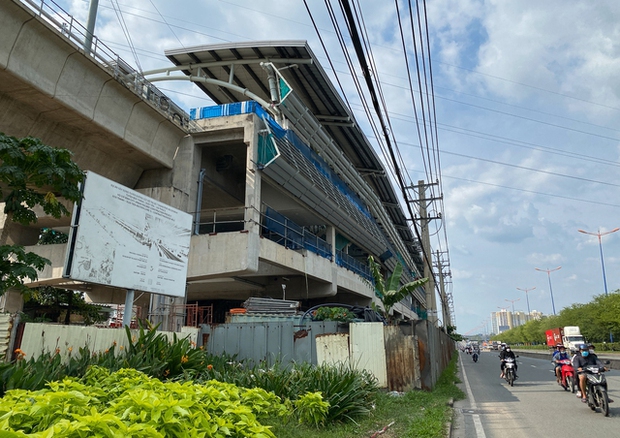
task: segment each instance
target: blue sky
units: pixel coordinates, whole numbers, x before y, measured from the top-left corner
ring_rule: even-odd
[[[549,314],[552,310],[547,274],[534,269],[563,268],[551,274],[556,311],[604,292],[598,238],[578,233],[578,229],[607,231],[620,226],[619,130],[617,121],[620,115],[620,3],[615,1],[427,0],[428,16],[444,201],[445,226],[434,237],[438,242],[447,235],[456,323],[459,333],[482,332],[485,320],[499,307],[510,308],[514,299],[515,310],[527,310],[525,293],[516,288],[529,289],[530,308]],[[170,65],[163,53],[167,49],[233,41],[305,39],[329,72],[327,61],[302,0],[222,0],[170,2],[166,0],[118,1],[137,55],[133,54],[109,0],[100,0],[100,14],[95,33],[126,61],[145,70]],[[426,179],[407,86],[403,53],[400,48],[394,3],[359,0],[399,147],[411,180]],[[323,1],[308,3],[359,121],[365,120]],[[620,288],[620,232],[602,237],[609,292]],[[211,104],[202,93],[189,84],[161,83],[157,84],[185,108]],[[87,0],[63,0],[58,3],[85,23]]]

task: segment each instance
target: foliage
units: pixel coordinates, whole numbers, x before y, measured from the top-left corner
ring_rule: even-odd
[[[63,244],[68,242],[68,235],[60,231],[55,230],[51,228],[42,228],[39,237],[38,245],[58,244]]]
[[[299,423],[305,423],[311,425],[318,426],[324,424],[329,408],[329,403],[324,401],[320,392],[309,392],[297,399],[294,403],[299,420]]]
[[[375,287],[379,297],[384,307],[386,315],[389,320],[392,307],[409,295],[413,293],[413,291],[427,282],[429,278],[421,278],[401,286],[400,281],[402,274],[403,268],[399,261],[396,265],[393,272],[385,281],[381,272],[381,266],[376,262],[372,256],[368,256],[368,261],[372,276],[375,282]]]
[[[461,341],[464,339],[462,335],[456,332],[456,326],[452,325],[447,325],[446,329],[446,333],[450,336],[451,339],[457,342]]]
[[[355,314],[346,308],[340,307],[319,307],[313,315],[313,319],[317,321],[322,321],[326,320],[329,321],[350,322],[355,319]]]
[[[303,424],[292,427],[288,423],[282,422],[275,423],[273,431],[280,438],[305,438],[311,436],[315,438],[352,438],[376,436],[381,437],[401,437],[405,438],[422,437],[433,438],[446,436],[446,426],[451,419],[452,409],[447,402],[451,399],[457,400],[465,397],[464,393],[456,386],[457,354],[440,377],[433,391],[429,392],[416,390],[405,393],[388,393],[384,391],[378,392],[374,398],[371,414],[356,418],[356,422],[337,423],[331,422],[318,429],[314,426]],[[377,433],[391,424],[384,434]]]
[[[64,215],[69,215],[67,208],[58,200],[59,196],[75,203],[82,198],[78,185],[84,178],[84,173],[72,160],[72,155],[69,150],[45,145],[38,139],[30,137],[20,139],[0,133],[0,180],[3,184],[0,188],[0,196],[5,204],[5,214],[10,214],[13,221],[25,225],[37,222],[37,217],[33,207],[41,206],[46,214],[59,218]]]
[[[46,265],[52,262],[34,253],[26,252],[24,247],[16,245],[0,245],[0,295],[4,294],[9,288],[16,288],[23,292],[29,289],[22,283],[27,279],[34,282],[38,277],[38,271],[42,270]]]
[[[35,207],[40,206],[46,214],[59,218],[64,215],[69,215],[69,211],[58,198],[62,198],[75,203],[83,197],[77,184],[84,180],[84,173],[72,160],[70,151],[45,145],[38,139],[28,137],[20,139],[0,133],[0,201],[4,202],[4,213],[7,215],[0,239],[0,296],[9,289],[14,287],[22,291],[26,290],[23,282],[27,279],[33,281],[38,278],[38,271],[42,270],[50,261],[33,253],[26,253],[22,246],[6,246],[13,222],[26,225],[37,222]]]
[[[194,377],[195,381],[206,381],[213,378],[249,388],[259,387],[273,392],[282,399],[294,401],[308,393],[315,392],[320,392],[325,402],[330,405],[325,416],[327,422],[351,420],[368,415],[372,404],[378,390],[376,379],[373,375],[364,370],[357,370],[346,364],[313,366],[309,364],[295,364],[289,369],[276,364],[270,367],[263,364],[259,364],[253,367],[248,367],[238,363],[221,364],[222,368],[212,366]]]
[[[123,355],[119,357],[120,366],[124,368],[133,368],[145,372],[150,376],[162,379],[171,378],[183,375],[191,376],[206,366],[204,351],[194,348],[190,339],[186,338],[179,339],[175,332],[171,341],[166,334],[156,331],[157,327],[149,325],[146,330],[141,323],[137,338],[134,338],[129,328],[125,327],[130,344]]]
[[[115,341],[105,352],[94,353],[86,346],[75,349],[70,345],[67,357],[60,354],[59,348],[52,352],[46,351],[35,358],[30,352],[20,352],[21,359],[11,363],[0,363],[0,395],[10,389],[18,388],[32,390],[42,389],[46,382],[71,377],[82,377],[90,365],[98,365],[114,371],[124,368],[133,368],[144,372],[152,377],[163,379],[177,379],[183,376],[190,377],[206,367],[209,360],[203,350],[194,348],[188,338],[178,339],[175,334],[171,342],[165,334],[156,331],[156,327],[150,327],[147,331],[141,327],[136,337],[127,329],[129,347],[121,350]]]
[[[556,315],[545,317],[538,320],[529,321],[525,324],[502,333],[492,338],[509,343],[544,344],[546,340],[545,333],[548,329],[567,326],[579,326],[585,339],[590,342],[604,342],[609,341],[610,332],[615,339],[620,339],[620,290],[609,294],[595,296],[591,302],[584,304],[577,303],[563,309]]]
[[[257,420],[260,415],[279,415],[283,412],[279,398],[262,390],[250,390],[215,381],[200,385],[189,382],[161,382],[135,370],[123,369],[113,373],[98,367],[91,367],[83,379],[69,378],[48,384],[48,388],[38,391],[15,390],[8,393],[0,402],[0,428],[5,431],[21,431],[27,434],[61,437],[86,436],[166,437],[229,436],[263,438],[276,437],[268,426],[263,425]]]
[[[309,364],[296,364],[289,368],[276,364],[270,367],[260,364],[250,367],[229,357],[208,355],[204,350],[194,348],[189,340],[175,337],[170,342],[165,334],[156,332],[154,326],[147,329],[141,328],[135,338],[128,329],[127,334],[130,338],[130,347],[123,349],[114,343],[106,352],[92,353],[86,346],[75,350],[69,347],[69,355],[63,356],[58,351],[46,352],[35,358],[19,350],[19,359],[14,363],[0,363],[0,396],[11,389],[40,390],[49,382],[87,375],[85,382],[95,384],[88,379],[103,380],[100,375],[95,376],[90,370],[94,367],[102,367],[112,372],[122,369],[131,369],[162,381],[209,383],[215,380],[254,390],[260,394],[267,392],[287,404],[282,411],[295,412],[300,422],[318,424],[358,419],[368,415],[378,391],[376,380],[371,373],[342,364],[333,366],[326,365],[315,367]],[[262,394],[255,403],[255,410],[276,415],[268,406],[259,407],[260,400],[267,400]],[[314,396],[307,394],[320,394],[321,402]],[[247,398],[255,393],[249,391]]]
[[[45,286],[37,288],[29,289],[23,294],[24,298],[24,314],[32,319],[41,318],[59,323],[61,316],[64,312],[64,323],[69,325],[71,314],[82,316],[85,325],[91,325],[96,323],[105,321],[108,317],[107,308],[93,304],[88,303],[85,301],[83,292],[55,288],[50,286]]]

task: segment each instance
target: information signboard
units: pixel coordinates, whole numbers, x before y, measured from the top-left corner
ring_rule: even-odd
[[[192,222],[192,216],[92,172],[88,170],[83,187],[84,199],[75,206],[72,218],[72,225],[63,276],[78,281],[94,283],[115,287],[179,297],[185,296],[185,290]]]

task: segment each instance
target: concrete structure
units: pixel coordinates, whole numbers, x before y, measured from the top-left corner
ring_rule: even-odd
[[[88,57],[82,49],[84,29],[61,11],[46,14],[18,0],[0,2],[0,131],[18,137],[33,136],[50,145],[70,149],[78,165],[193,215],[196,219],[191,244],[186,303],[214,304],[216,317],[252,295],[300,300],[305,307],[329,301],[366,306],[377,299],[365,265],[369,254],[382,263],[387,273],[399,262],[405,266],[403,278],[406,282],[420,276],[421,264],[420,250],[381,162],[304,41],[236,44],[169,51],[167,55],[174,65],[164,75],[176,70],[192,81],[218,105],[246,101],[249,95],[255,101],[232,115],[224,106],[216,116],[202,117],[199,110],[193,119],[96,39]],[[56,220],[42,216],[36,226],[18,229],[10,238],[53,261],[35,283],[84,290],[94,302],[123,303],[126,292],[92,284],[74,284],[61,277],[66,245],[36,246],[39,230],[43,225],[67,232],[70,218]],[[416,319],[427,308],[424,293],[421,289],[394,309],[405,318]],[[142,295],[136,300],[153,314],[174,304],[171,298]],[[5,303],[6,310],[17,310],[20,300],[14,296]]]

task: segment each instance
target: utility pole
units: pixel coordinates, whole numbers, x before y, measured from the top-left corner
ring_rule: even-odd
[[[452,324],[449,306],[448,300],[445,291],[445,286],[443,268],[442,262],[439,250],[436,251],[437,257],[436,256],[439,281],[440,297],[442,306],[442,310],[444,325],[447,329],[448,326]]]
[[[423,180],[419,180],[418,184],[420,224],[423,253],[424,269],[424,277],[429,278],[428,282],[424,285],[426,296],[427,318],[431,323],[436,324],[437,320],[437,307],[435,291],[435,282],[431,262],[432,254],[431,250],[429,229],[428,225],[430,220],[427,213],[426,185]]]

